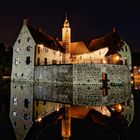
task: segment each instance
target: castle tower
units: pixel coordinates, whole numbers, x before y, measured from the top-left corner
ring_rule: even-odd
[[[63,57],[63,63],[67,63],[68,61],[67,56],[69,55],[67,55],[70,50],[71,36],[71,30],[69,22],[67,18],[67,13],[65,19],[62,30],[62,45],[65,49],[65,53]]]
[[[13,47],[13,54],[12,67],[12,71],[11,80],[15,81],[33,81],[34,77],[34,60],[35,44],[36,44],[30,32],[28,26],[29,28],[29,19],[24,19],[23,21],[23,25],[21,30],[15,43]]]
[[[61,135],[63,139],[64,140],[69,140],[69,139],[71,135],[71,116],[70,105],[66,104],[65,105],[64,110],[64,114],[62,116],[62,122],[61,131]]]

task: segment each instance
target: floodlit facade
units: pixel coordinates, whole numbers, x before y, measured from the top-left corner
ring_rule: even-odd
[[[92,39],[88,41],[71,42],[71,30],[69,21],[66,16],[62,30],[62,41],[59,40],[49,35],[44,31],[40,28],[36,29],[31,26],[28,19],[24,19],[22,28],[13,47],[13,52],[12,75],[10,79],[20,81],[34,81],[34,78],[38,81],[43,77],[42,72],[38,73],[39,69],[43,70],[47,69],[46,66],[55,65],[65,65],[69,64],[73,65],[92,64],[113,64],[126,65],[131,71],[131,53],[129,47],[125,41],[119,36],[117,32],[114,27],[112,32],[105,35],[99,38]],[[35,76],[39,77],[40,78],[35,78]],[[41,65],[42,67],[37,68]]]

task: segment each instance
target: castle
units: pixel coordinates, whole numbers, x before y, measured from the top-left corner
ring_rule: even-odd
[[[36,82],[59,83],[64,83],[70,84],[68,83],[79,84],[97,84],[101,83],[102,76],[103,72],[108,74],[108,79],[112,81],[112,82],[121,81],[126,83],[130,81],[129,74],[129,70],[131,70],[131,53],[129,47],[125,41],[121,38],[115,28],[113,28],[113,31],[99,38],[92,39],[87,41],[71,42],[71,30],[69,21],[66,16],[62,30],[62,41],[60,41],[56,38],[52,37],[40,28],[34,29],[30,24],[28,19],[24,19],[22,28],[13,47],[13,53],[12,72],[11,79],[14,81],[25,81]],[[122,72],[125,75],[122,79]]]

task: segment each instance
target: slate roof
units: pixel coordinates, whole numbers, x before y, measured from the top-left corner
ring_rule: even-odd
[[[74,54],[80,54],[87,53],[99,50],[100,49],[104,49],[102,48],[108,47],[109,49],[109,50],[106,55],[106,56],[117,53],[121,48],[123,44],[122,40],[118,34],[117,32],[113,32],[109,33],[99,38],[88,40],[90,41],[83,41],[71,43],[71,53]]]
[[[43,44],[47,46],[49,48],[54,50],[58,50],[62,52],[64,52],[64,50],[60,43],[54,38],[43,31],[38,29],[33,28],[32,26],[28,26],[28,28],[33,38],[37,45],[38,44]]]
[[[120,50],[123,43],[122,39],[120,37],[117,32],[111,32],[99,38],[92,39],[88,41],[84,41],[74,42],[71,43],[71,48],[69,53],[76,54],[74,55],[87,53],[91,52],[96,51],[103,48],[108,47],[109,49],[109,50],[106,55],[107,56],[117,53]],[[61,42],[56,40],[55,38],[49,35],[43,31],[41,30],[36,29],[31,26],[28,26],[28,28],[32,36],[37,44],[43,44],[47,46],[47,47],[51,49],[60,51],[61,52],[65,52],[64,48],[63,47]]]

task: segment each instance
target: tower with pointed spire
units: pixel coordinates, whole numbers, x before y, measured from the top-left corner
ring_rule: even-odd
[[[67,12],[65,15],[65,19],[62,30],[62,45],[65,49],[65,54],[63,58],[63,62],[66,63],[67,61],[67,55],[70,50],[71,38],[71,30],[69,22],[67,18]]]

